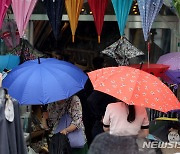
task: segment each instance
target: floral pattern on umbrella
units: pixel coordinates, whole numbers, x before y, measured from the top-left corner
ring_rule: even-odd
[[[124,102],[128,104],[135,105],[137,105],[154,109],[164,112],[165,112],[176,109],[180,109],[180,103],[172,91],[158,78],[152,75],[141,70],[125,66],[120,66],[118,67],[108,67],[101,69],[96,70],[88,73],[88,75],[93,85],[94,89],[108,94],[119,99]]]
[[[133,58],[137,56],[138,56],[144,55],[144,53],[131,44],[127,39],[128,38],[123,37],[123,38],[118,40],[111,45],[106,48],[102,51],[100,52],[107,55],[115,59],[119,66],[125,65],[129,65],[129,60],[127,59]]]
[[[139,9],[142,22],[142,25],[144,37],[145,41],[147,41],[149,36],[150,31],[153,23],[163,4],[163,0],[137,0]]]

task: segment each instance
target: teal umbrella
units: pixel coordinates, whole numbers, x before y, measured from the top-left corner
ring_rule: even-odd
[[[124,31],[128,15],[130,11],[130,9],[132,5],[133,0],[112,0],[112,2],[115,12],[119,28],[120,32],[121,37],[122,36],[124,35]]]
[[[19,56],[9,54],[7,55],[0,55],[0,72],[1,72],[5,69],[10,70],[14,68],[19,65],[20,61],[20,60]]]

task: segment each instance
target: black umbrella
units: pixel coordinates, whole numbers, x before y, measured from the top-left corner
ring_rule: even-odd
[[[64,5],[64,0],[43,0],[43,2],[47,11],[47,13],[50,23],[52,27],[53,32],[56,39],[57,41],[59,33],[60,32],[60,28],[62,17]]]

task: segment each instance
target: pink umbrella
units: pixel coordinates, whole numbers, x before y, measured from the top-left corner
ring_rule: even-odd
[[[5,17],[5,15],[9,6],[10,6],[11,2],[11,0],[0,0],[0,30],[2,28],[2,24]]]
[[[18,29],[20,36],[21,39],[24,34],[25,30],[29,21],[29,19],[37,2],[37,0],[12,0],[12,7],[14,14]]]

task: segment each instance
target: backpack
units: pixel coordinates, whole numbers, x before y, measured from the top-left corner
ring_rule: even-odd
[[[49,154],[72,154],[72,150],[70,145],[69,140],[66,135],[59,133],[55,134],[54,134],[50,140],[49,149]]]

